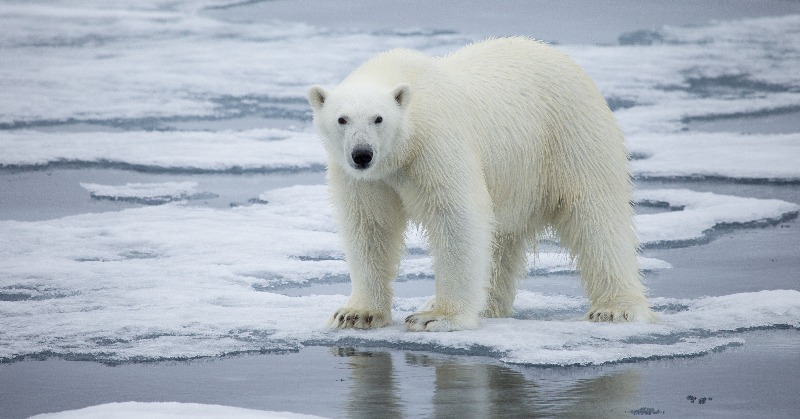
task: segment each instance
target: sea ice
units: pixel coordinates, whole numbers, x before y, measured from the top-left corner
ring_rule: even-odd
[[[4,151],[0,157],[0,166],[36,168],[51,165],[82,166],[88,165],[127,168],[150,171],[210,172],[225,171],[255,171],[260,172],[319,169],[324,168],[325,156],[319,139],[311,132],[266,128],[240,131],[146,131],[71,133],[52,133],[29,130],[0,130],[0,146]]]
[[[747,198],[681,189],[659,189],[655,190],[635,190],[634,198],[638,203],[661,204],[680,210],[653,214],[642,214],[635,216],[641,243],[646,246],[683,243],[702,240],[705,234],[714,228],[760,223],[769,224],[796,217],[800,209],[799,205],[779,200]]]
[[[124,419],[138,419],[142,418],[155,419],[172,419],[181,417],[199,419],[215,419],[226,418],[249,419],[308,419],[321,418],[317,416],[285,412],[274,412],[208,404],[168,402],[162,403],[126,402],[122,403],[110,403],[74,410],[36,415],[31,418],[42,419],[105,419],[109,418]]]
[[[196,192],[197,182],[163,182],[159,183],[130,183],[123,185],[105,185],[89,183],[81,183],[80,185],[89,192],[94,199],[104,199],[122,201],[129,201],[147,204],[161,204],[177,200],[206,199],[218,196],[211,193]]]
[[[291,22],[226,22],[204,15],[201,11],[218,3],[157,1],[105,4],[81,1],[3,4],[0,16],[0,57],[0,126],[15,129],[0,131],[0,167],[22,167],[55,164],[114,164],[140,169],[203,171],[321,169],[325,155],[311,132],[160,132],[138,131],[149,122],[231,118],[266,114],[282,115],[306,126],[310,116],[303,97],[309,84],[333,85],[372,54],[395,47],[417,48],[434,55],[449,52],[471,41],[470,35],[430,31],[373,33],[315,27]],[[790,181],[800,181],[800,170],[797,134],[778,136],[727,134],[692,134],[684,132],[688,120],[797,110],[800,102],[800,16],[791,15],[685,27],[664,27],[652,33],[645,45],[628,36],[621,45],[559,45],[589,72],[611,103],[637,159],[632,164],[634,174],[641,177],[704,177]],[[133,130],[123,133],[27,132],[18,128],[38,129],[76,122]],[[255,137],[277,135],[286,141],[259,144]]]
[[[700,353],[741,341],[729,330],[786,325],[796,327],[800,319],[800,292],[777,291],[685,300],[654,299],[655,307],[682,305],[691,314],[664,312],[660,323],[652,325],[600,325],[576,320],[586,308],[585,297],[521,292],[514,306],[522,318],[485,320],[481,330],[442,335],[405,333],[401,319],[421,305],[425,297],[395,298],[395,326],[383,330],[335,332],[323,328],[325,320],[347,297],[339,295],[281,296],[281,289],[317,283],[349,281],[324,184],[271,190],[260,197],[268,203],[222,210],[175,203],[34,222],[0,221],[0,272],[0,359],[8,360],[35,354],[85,356],[108,362],[188,358],[251,351],[291,351],[308,344],[336,344],[356,341],[368,345],[397,346],[490,355],[509,362],[539,364],[594,364],[624,360]],[[797,212],[799,206],[776,200],[748,199],[682,190],[639,191],[636,199],[684,208],[680,211],[670,211],[636,217],[644,244],[701,239],[703,232],[717,225],[779,220]],[[433,274],[423,235],[411,228],[418,237],[409,243],[415,250],[401,265],[401,279],[430,278]],[[537,273],[574,270],[565,254],[544,253],[529,266]],[[661,260],[643,259],[642,266],[660,270],[669,266]],[[741,308],[727,302],[741,301]]]
[[[688,132],[677,134],[642,134],[630,137],[630,153],[644,157],[631,161],[631,171],[636,178],[701,178],[738,179],[762,181],[793,182],[800,182],[800,134],[746,135],[734,133],[705,133]]]

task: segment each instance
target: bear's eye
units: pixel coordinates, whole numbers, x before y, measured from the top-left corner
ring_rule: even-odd
[[[339,117],[338,119],[338,123],[341,125],[345,125],[347,122],[347,120],[343,117]]]
[[[383,120],[382,116],[377,116],[374,121],[377,125],[378,124],[382,123]]]

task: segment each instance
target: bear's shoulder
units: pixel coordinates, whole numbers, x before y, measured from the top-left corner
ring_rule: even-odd
[[[382,52],[363,64],[349,75],[340,85],[369,83],[374,84],[381,84],[390,89],[399,83],[412,83],[424,73],[429,73],[433,67],[436,59],[426,55],[420,51],[402,48]]]

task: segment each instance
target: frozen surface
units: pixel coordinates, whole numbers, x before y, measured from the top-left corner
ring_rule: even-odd
[[[635,190],[634,199],[641,205],[663,206],[675,210],[670,212],[654,214],[640,214],[636,216],[640,240],[643,246],[697,241],[702,240],[704,234],[713,228],[737,225],[767,224],[796,217],[800,206],[780,200],[747,198],[681,189],[657,189],[653,190]]]
[[[698,354],[741,342],[735,330],[781,326],[800,327],[800,292],[788,290],[680,300],[654,298],[655,309],[663,314],[658,324],[605,325],[579,321],[587,306],[583,295],[550,295],[522,291],[515,304],[516,318],[485,321],[481,330],[443,334],[410,333],[403,331],[402,319],[423,304],[425,296],[394,299],[395,325],[383,330],[336,332],[323,328],[326,318],[347,299],[342,295],[283,296],[280,292],[288,287],[348,281],[347,269],[335,229],[324,184],[274,189],[259,196],[264,203],[222,210],[175,203],[100,214],[87,214],[37,222],[1,221],[0,262],[0,359],[9,360],[31,355],[57,355],[114,362],[189,358],[252,351],[290,351],[309,344],[334,344],[347,342],[394,347],[428,348],[459,353],[488,355],[513,363],[553,365],[596,364],[646,358]],[[714,227],[754,223],[773,223],[797,214],[798,205],[776,200],[751,199],[682,190],[643,190],[637,192],[637,201],[679,209],[637,217],[642,243],[655,245],[702,240],[705,233]],[[430,280],[433,274],[423,234],[411,227],[408,244],[413,251],[401,264],[400,280]],[[573,270],[564,252],[531,257],[530,268],[536,275]],[[664,261],[642,258],[644,269],[665,269],[670,265]]]
[[[159,172],[272,172],[322,169],[325,164],[325,154],[319,139],[312,132],[281,129],[255,129],[239,131],[150,131],[58,133],[23,130],[0,131],[0,145],[5,151],[0,157],[0,167],[26,169],[52,166],[75,167],[86,166],[109,167]],[[631,162],[631,172],[637,178],[715,178],[763,181],[800,182],[800,134],[683,133],[629,135],[629,150],[635,157]]]
[[[631,142],[631,153],[642,157],[631,162],[631,170],[635,177],[642,178],[715,178],[759,181],[800,182],[800,134],[775,134],[771,135],[755,134],[748,135],[733,133],[687,133],[665,135],[647,134],[633,136]],[[800,120],[798,120],[796,130],[800,131]]]
[[[235,118],[261,117],[290,119],[306,127],[311,116],[304,98],[309,84],[333,85],[369,56],[394,47],[416,48],[433,55],[445,54],[473,40],[470,34],[420,28],[372,32],[265,19],[217,20],[208,12],[232,5],[225,2],[180,2],[155,0],[135,3],[116,2],[100,6],[87,1],[5,3],[0,8],[0,91],[0,127],[14,129],[0,131],[0,166],[20,168],[58,164],[118,165],[143,170],[194,170],[209,171],[322,169],[324,152],[307,130],[244,130],[240,132],[179,132],[177,127]],[[599,85],[624,128],[634,157],[633,174],[640,177],[699,177],[800,182],[800,153],[797,129],[782,135],[684,132],[688,122],[737,116],[778,114],[800,110],[800,14],[718,22],[687,27],[669,26],[623,34],[616,45],[561,45]],[[91,132],[72,133],[52,128],[77,125],[92,128]],[[150,128],[166,132],[141,131]]]
[[[253,109],[266,112],[283,110],[285,104],[305,97],[305,90],[312,80],[329,84],[350,70],[352,65],[379,51],[395,47],[415,47],[437,52],[467,40],[465,36],[425,32],[376,35],[350,31],[338,31],[296,23],[275,21],[254,24],[228,23],[198,14],[206,7],[225,2],[157,1],[116,2],[99,5],[90,1],[31,2],[1,5],[0,24],[5,29],[0,37],[3,64],[0,68],[0,123],[27,124],[43,121],[128,119],[197,116],[236,116]]]
[[[154,419],[172,419],[181,417],[201,419],[219,419],[226,418],[249,419],[308,419],[319,418],[319,416],[308,415],[285,412],[272,412],[216,405],[188,403],[177,403],[173,402],[161,403],[126,402],[124,403],[112,403],[94,406],[76,410],[37,415],[32,417],[38,419],[105,419],[109,418],[124,419],[128,418],[135,419],[145,418]]]
[[[321,169],[325,162],[324,152],[318,138],[309,132],[265,128],[239,131],[146,131],[55,133],[27,130],[0,131],[0,146],[4,151],[0,157],[3,165],[19,169],[52,166],[104,166],[148,171],[199,172],[231,171],[235,172],[250,171],[264,172],[304,169]]]
[[[90,183],[81,183],[80,186],[90,192],[92,198],[119,201],[128,201],[146,204],[160,204],[177,200],[184,200],[212,198],[217,196],[212,193],[196,191],[197,182],[163,182],[161,183],[129,183],[117,186],[113,185],[105,185]]]
[[[371,54],[393,47],[414,47],[437,55],[472,41],[470,35],[421,29],[374,33],[319,27],[289,22],[226,22],[199,14],[211,2],[118,2],[102,6],[86,1],[4,3],[0,18],[5,29],[0,37],[3,53],[1,122],[21,124],[65,120],[100,120],[207,115],[217,116],[243,112],[253,107],[285,108],[284,102],[302,101],[309,83],[333,84]],[[798,74],[794,71],[800,59],[800,15],[712,23],[704,26],[672,27],[627,34],[617,46],[563,46],[598,82],[606,94],[620,103],[642,104],[635,112],[626,112],[626,116],[640,115],[629,127],[675,125],[681,118],[768,110],[798,105]],[[728,93],[709,97],[709,91]],[[648,54],[639,53],[646,45]]]

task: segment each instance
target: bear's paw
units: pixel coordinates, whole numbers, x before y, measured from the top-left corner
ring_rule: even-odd
[[[409,316],[405,319],[406,328],[410,331],[418,331],[441,332],[475,329],[479,327],[479,320],[477,315],[472,316],[466,315],[450,315],[437,312],[435,309],[431,311],[424,311],[413,314]]]
[[[377,310],[363,309],[358,309],[350,307],[342,307],[336,311],[328,323],[328,326],[335,329],[345,329],[349,328],[360,329],[373,329],[388,326],[391,322],[391,315]]]

